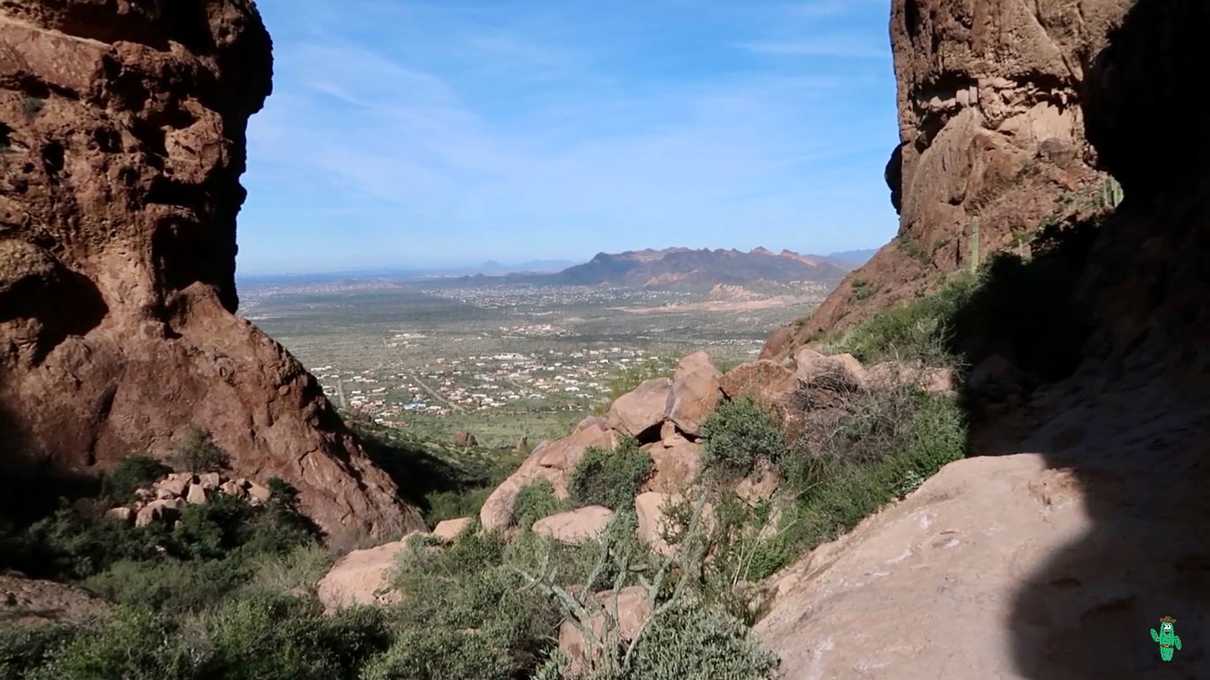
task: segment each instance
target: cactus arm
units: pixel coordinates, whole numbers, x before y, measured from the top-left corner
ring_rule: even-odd
[[[1181,638],[1178,636],[1174,636],[1174,645],[1177,650],[1181,650],[1182,649],[1182,645]]]
[[[1157,632],[1153,627],[1149,632],[1153,641],[1158,643],[1159,641],[1159,636]]]

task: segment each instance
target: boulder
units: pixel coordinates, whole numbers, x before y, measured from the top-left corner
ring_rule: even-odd
[[[116,507],[109,510],[105,513],[105,516],[110,519],[125,524],[129,524],[134,520],[135,513],[131,508],[125,507]]]
[[[725,373],[720,380],[720,388],[728,398],[735,399],[747,396],[766,406],[782,407],[798,386],[794,372],[778,363],[770,360],[759,360],[742,364]]]
[[[866,385],[866,372],[859,360],[849,354],[825,355],[805,347],[795,354],[795,376],[802,383],[809,386],[820,383],[837,390],[855,390],[864,389]]]
[[[582,426],[566,437],[548,443],[541,449],[542,455],[535,458],[537,465],[569,474],[578,464],[585,451],[590,448],[612,449],[617,444],[617,436],[599,418],[592,422]],[[566,481],[561,481],[555,485],[557,493],[562,499],[566,497]]]
[[[655,378],[642,383],[632,391],[616,399],[610,407],[607,418],[610,427],[617,431],[637,438],[652,428],[662,423],[667,414],[672,392],[672,381],[667,378]]]
[[[186,497],[186,503],[198,505],[205,504],[207,501],[207,492],[205,488],[202,484],[192,484],[189,488]]]
[[[664,535],[670,527],[665,516],[665,509],[671,505],[682,501],[683,497],[677,494],[663,493],[653,491],[639,494],[635,500],[635,509],[637,516],[637,534],[640,540],[658,554],[665,555],[670,554],[674,548],[666,542]]]
[[[615,514],[612,510],[601,506],[589,506],[550,516],[535,522],[532,529],[536,534],[549,537],[563,543],[578,544],[593,540],[605,531]]]
[[[1023,389],[1025,380],[1022,372],[1011,362],[1000,354],[993,354],[980,362],[971,370],[967,380],[967,387],[973,394],[992,399],[1004,399],[1019,394]]]
[[[216,472],[210,472],[197,475],[197,482],[201,487],[207,491],[217,490],[222,482],[222,478],[220,474]]]
[[[456,446],[463,447],[473,447],[478,446],[478,442],[475,436],[471,433],[463,431],[459,431],[454,434],[453,441]]]
[[[237,482],[233,480],[230,480],[220,485],[219,490],[224,494],[239,498],[243,498],[247,496],[247,491]]]
[[[1208,564],[1203,535],[1188,530],[1204,526],[1204,515],[1179,516],[1177,509],[1206,508],[1203,494],[1171,484],[1149,491],[1136,472],[1054,467],[1039,453],[969,458],[949,464],[911,495],[861,522],[851,533],[815,549],[777,576],[768,613],[753,630],[766,647],[781,657],[784,677],[865,677],[870,668],[894,669],[893,677],[908,680],[945,677],[1023,678],[1160,677],[1161,665],[1141,623],[1167,613],[1187,622],[1186,649],[1194,649],[1192,638],[1210,642],[1205,626],[1210,616],[1182,599],[1193,593],[1179,580],[1195,559]],[[1150,503],[1158,499],[1166,508],[1151,516]],[[1173,477],[1148,471],[1140,460],[1141,476]],[[1036,672],[1021,669],[1026,660]]]
[[[271,496],[271,491],[266,487],[253,482],[249,482],[246,489],[249,497],[254,501],[258,503],[263,503],[268,501]]]
[[[593,597],[604,609],[604,613],[598,613],[587,622],[587,626],[598,640],[605,634],[607,621],[612,621],[620,640],[626,642],[634,639],[642,630],[645,624],[652,614],[652,606],[645,589],[636,585],[616,591],[607,591],[595,593]],[[577,625],[569,621],[564,621],[559,628],[559,649],[570,659],[570,668],[573,673],[580,669],[588,655],[584,637]]]
[[[432,532],[432,536],[442,542],[451,542],[470,527],[473,522],[472,518],[461,518],[444,520],[438,523]]]
[[[719,384],[721,374],[713,364],[706,352],[696,352],[681,359],[672,379],[671,394],[668,411],[668,419],[686,433],[692,435],[700,434],[701,425],[722,399],[722,394]]]
[[[408,548],[409,535],[400,540],[361,550],[354,550],[338,560],[324,577],[317,584],[317,597],[329,613],[349,606],[390,604],[399,601],[399,593],[390,589],[390,581],[395,571],[399,556]]]
[[[652,476],[644,483],[643,490],[670,494],[683,492],[691,486],[698,477],[703,467],[701,445],[682,439],[671,446],[666,446],[661,443],[647,445],[642,448],[652,457],[654,470]]]
[[[135,518],[135,527],[145,527],[157,522],[171,522],[176,520],[184,506],[184,501],[178,498],[170,500],[156,500],[149,503],[138,511]]]
[[[954,371],[950,368],[914,366],[898,361],[887,361],[871,366],[866,370],[867,384],[870,389],[890,389],[901,384],[913,384],[926,392],[933,394],[952,394],[956,389],[956,377]]]
[[[183,496],[192,483],[192,474],[185,477],[173,474],[155,483],[154,488],[160,496],[165,498],[170,497]]]

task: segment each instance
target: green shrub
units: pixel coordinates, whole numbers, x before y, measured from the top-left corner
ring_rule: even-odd
[[[73,627],[61,625],[46,625],[42,626],[0,626],[0,677],[9,680],[25,680],[35,670],[48,664],[55,656],[60,648],[70,642],[77,634],[77,630]]]
[[[371,661],[361,675],[362,680],[509,680],[514,677],[506,647],[492,633],[474,629],[460,630],[440,628],[431,630],[422,629],[405,631],[386,652]]]
[[[568,661],[559,654],[547,661],[534,677],[546,679],[573,677],[579,680],[775,680],[779,663],[776,656],[763,649],[741,622],[721,612],[706,607],[699,602],[688,601],[671,608],[656,617],[643,633],[636,646],[628,668],[616,671],[599,671],[590,675],[569,676],[566,671]]]
[[[527,530],[538,520],[559,512],[563,509],[563,505],[557,498],[552,484],[546,480],[537,480],[522,488],[518,493],[515,499],[512,514],[512,523]]]
[[[240,588],[250,576],[248,569],[237,559],[224,560],[184,561],[169,558],[143,561],[124,560],[114,564],[104,571],[85,580],[83,584],[88,590],[111,601],[155,611],[171,611],[178,612],[199,611],[221,603],[226,596]]]
[[[627,437],[612,451],[593,447],[588,449],[574,469],[569,480],[569,494],[577,506],[599,505],[618,510],[630,508],[639,489],[651,474],[653,467],[652,459],[647,453],[639,448],[637,441]]]
[[[889,359],[913,360],[920,359],[932,365],[952,363],[948,345],[954,316],[964,306],[977,285],[977,277],[967,274],[956,275],[940,292],[882,312],[846,332],[840,338],[827,343],[827,353],[850,353],[862,361],[868,363]]]
[[[708,468],[728,474],[742,476],[750,472],[757,459],[763,459],[774,464],[779,464],[786,451],[787,446],[784,435],[772,416],[753,400],[746,397],[722,403],[707,419],[701,429],[705,440],[704,461]]]
[[[125,458],[111,471],[104,476],[102,482],[102,496],[116,504],[125,503],[133,499],[133,492],[139,488],[148,486],[169,473],[172,469],[155,459],[147,456],[136,455]]]
[[[169,541],[169,530],[162,525],[154,525],[141,530],[118,522],[85,518],[69,507],[62,507],[52,515],[32,525],[25,533],[23,541],[28,564],[22,565],[28,574],[50,578],[86,578],[102,571],[120,560],[147,560],[159,558],[160,546]]]
[[[184,440],[174,452],[171,459],[179,469],[196,474],[206,472],[217,472],[228,468],[230,464],[230,456],[214,443],[211,434],[199,428],[192,428]]]
[[[720,612],[704,609],[699,605],[687,604],[673,608],[654,620],[637,644],[630,670],[623,676],[626,680],[772,680],[777,677],[778,660],[774,655],[761,648],[742,623]]]
[[[173,616],[156,614],[146,610],[131,608],[121,608],[95,629],[81,631],[55,652],[49,662],[27,676],[33,680],[99,680],[113,678],[128,680],[187,680],[204,677],[198,669],[208,656],[204,635],[189,635],[184,633]]]
[[[358,668],[372,656],[389,648],[391,637],[384,613],[374,608],[356,608],[343,611],[332,617],[325,617],[318,602],[280,595],[259,594],[233,601],[207,620],[206,631],[213,652],[204,668],[204,677],[219,677],[229,680],[327,680],[331,678],[354,678]]]
[[[950,397],[924,394],[918,390],[905,388],[886,395],[873,394],[868,397],[875,406],[849,418],[862,419],[858,437],[836,437],[823,452],[796,452],[787,462],[787,482],[799,494],[798,501],[783,512],[780,530],[775,537],[758,546],[751,560],[750,578],[763,579],[804,552],[847,531],[888,502],[911,492],[946,464],[964,456],[966,437],[965,417],[958,403]]]

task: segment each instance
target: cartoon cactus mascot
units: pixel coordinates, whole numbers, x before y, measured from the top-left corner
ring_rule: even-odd
[[[1174,650],[1182,650],[1182,645],[1180,637],[1176,635],[1174,627],[1175,619],[1169,616],[1165,616],[1160,619],[1160,629],[1158,633],[1154,628],[1150,629],[1150,634],[1153,641],[1159,644],[1159,651],[1161,659],[1165,662],[1170,662],[1174,654]]]

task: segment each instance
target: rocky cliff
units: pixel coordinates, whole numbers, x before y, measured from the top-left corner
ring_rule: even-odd
[[[887,509],[835,544],[818,549],[779,578],[775,602],[756,630],[784,658],[783,670],[793,677],[1194,678],[1210,673],[1210,572],[1207,437],[1210,433],[1210,302],[1210,120],[1187,94],[1210,68],[1203,40],[1210,23],[1210,6],[1199,0],[1096,0],[1040,2],[894,0],[892,19],[905,143],[891,184],[902,187],[902,233],[861,275],[915,287],[943,268],[935,258],[909,265],[904,246],[923,234],[958,241],[967,218],[978,217],[989,239],[990,206],[1016,201],[1022,214],[1031,215],[1030,200],[1050,205],[1068,184],[1030,184],[1049,173],[1096,184],[1109,172],[1125,190],[1120,205],[1102,207],[1081,258],[1073,263],[1065,287],[1044,292],[1066,301],[1082,332],[1039,334],[1032,342],[1047,351],[1075,356],[1074,365],[1006,404],[981,405],[970,459],[952,464],[903,502]],[[921,126],[935,100],[919,79],[955,70],[964,74],[1021,74],[1065,93],[1066,104],[1034,101],[1024,114],[1032,132],[1006,135],[989,128],[988,95],[980,81],[961,109]],[[1042,175],[1018,174],[985,202],[972,203],[971,182],[1011,157],[1017,140],[1041,129],[1078,150],[1067,169],[1048,160],[1038,168]],[[1172,663],[1164,662],[1146,632],[1163,616],[1172,616],[1188,637]],[[816,334],[870,312],[847,304],[843,287],[809,324]],[[949,138],[971,141],[963,154],[943,155]],[[807,341],[807,335],[780,334],[781,344]],[[988,245],[1012,232],[993,227]],[[936,129],[922,150],[912,141]],[[1043,139],[1030,163],[1052,146]]]
[[[1093,59],[1132,0],[1055,0],[1047,2],[1012,0],[907,0],[892,3],[890,30],[898,88],[900,144],[892,152],[884,174],[901,221],[897,236],[867,264],[850,274],[806,322],[774,333],[765,357],[790,356],[795,348],[828,332],[851,326],[883,308],[937,287],[948,273],[973,266],[999,250],[1026,250],[1041,228],[1084,218],[1115,203],[1117,187],[1097,166],[1097,151],[1089,144],[1081,98]]]
[[[251,0],[71,0],[0,0],[0,459],[11,477],[31,465],[92,474],[135,452],[166,453],[194,426],[205,429],[233,456],[236,472],[249,477],[280,476],[300,488],[303,506],[334,539],[389,535],[420,526],[416,512],[397,503],[395,484],[370,461],[342,425],[314,379],[282,347],[235,314],[236,215],[245,197],[238,180],[245,167],[245,124],[270,92],[272,45]]]

